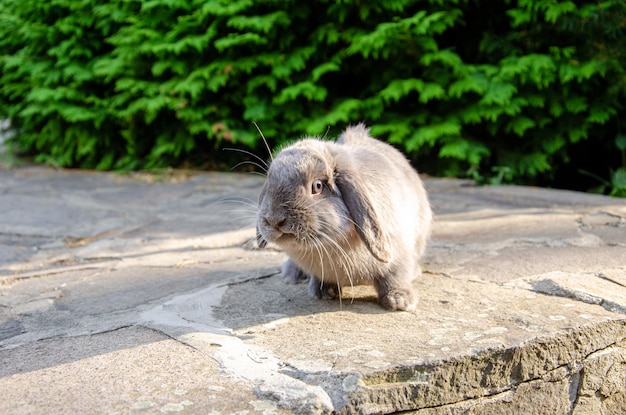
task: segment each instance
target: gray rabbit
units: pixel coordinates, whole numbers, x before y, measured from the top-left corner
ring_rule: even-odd
[[[337,142],[308,138],[298,141],[279,152],[269,167],[267,178],[260,195],[257,222],[257,238],[261,247],[270,242],[277,244],[290,256],[281,269],[287,281],[295,282],[309,278],[309,289],[317,298],[335,298],[341,295],[341,287],[356,285],[373,285],[377,291],[380,304],[389,310],[414,310],[417,303],[417,296],[411,283],[421,272],[418,260],[422,256],[430,233],[432,214],[425,189],[418,175],[401,153],[389,145],[371,137],[365,125],[361,124],[346,129]]]

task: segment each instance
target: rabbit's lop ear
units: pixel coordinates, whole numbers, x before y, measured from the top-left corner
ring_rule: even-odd
[[[387,263],[391,261],[391,256],[389,248],[390,242],[389,235],[384,229],[384,224],[382,221],[382,206],[355,171],[351,169],[343,169],[338,166],[337,170],[336,183],[342,195],[342,198],[355,224],[356,229],[361,238],[375,258],[382,262]]]

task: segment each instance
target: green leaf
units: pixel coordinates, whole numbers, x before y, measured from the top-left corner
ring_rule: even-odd
[[[519,169],[526,174],[534,175],[551,170],[552,166],[548,159],[548,155],[540,152],[532,152],[532,153],[522,156],[519,161]]]
[[[407,137],[414,131],[414,129],[407,120],[404,120],[400,122],[395,122],[391,124],[386,124],[380,123],[373,125],[371,130],[371,134],[376,137],[382,137],[387,136],[387,141],[391,143],[400,143],[404,142]]]
[[[564,112],[564,109],[560,102],[556,100],[551,100],[549,104],[549,108],[550,114],[556,117],[560,117]]]
[[[243,114],[243,118],[247,120],[257,121],[265,119],[268,112],[268,103],[264,100],[262,100],[255,96],[251,96],[253,97],[249,97],[245,100],[246,108]]]
[[[424,104],[434,99],[443,99],[446,97],[446,93],[443,87],[438,84],[434,83],[425,83],[419,91],[420,93],[419,98],[419,102]]]
[[[588,132],[586,128],[578,127],[579,128],[571,127],[570,126],[568,133],[571,143],[575,143],[583,139],[588,137]]]
[[[93,120],[95,117],[95,113],[91,110],[87,108],[79,106],[71,105],[63,105],[59,107],[59,114],[67,121],[71,123],[75,123]]]
[[[553,4],[547,3],[546,6],[545,16],[545,20],[550,23],[556,23],[557,21],[562,15],[576,10],[576,6],[573,2],[569,1],[566,1]]]
[[[626,197],[626,168],[619,168],[613,173],[611,183],[612,185],[611,196]]]
[[[235,15],[228,19],[226,25],[241,31],[247,32],[252,31],[267,34],[272,30],[276,30],[278,26],[287,26],[291,21],[286,13],[282,10],[260,16],[253,16]]]
[[[453,158],[467,162],[471,165],[478,166],[483,158],[490,155],[489,149],[480,143],[459,137],[457,137],[449,141],[443,145],[439,152],[439,157],[446,158]]]
[[[333,126],[342,123],[347,123],[351,120],[359,120],[358,114],[363,106],[363,101],[356,99],[347,99],[333,106],[331,110],[326,114],[312,120],[306,129],[306,133],[313,135],[318,134],[329,126]]]
[[[489,87],[489,80],[485,75],[477,72],[474,72],[461,79],[456,81],[451,84],[448,90],[448,94],[456,98],[460,98],[464,94],[468,92],[472,92],[483,95]]]
[[[506,12],[512,19],[512,27],[518,27],[531,22],[532,16],[530,10],[518,9],[511,9]]]
[[[236,34],[232,34],[227,37],[218,39],[214,42],[214,46],[219,52],[223,52],[230,49],[240,46],[254,46],[263,45],[268,42],[265,38],[255,33],[251,33]]]
[[[267,75],[260,75],[249,79],[247,87],[247,92],[251,93],[262,86],[265,87],[273,93],[277,90],[277,81],[274,77]]]
[[[587,122],[591,123],[604,124],[616,113],[615,109],[610,107],[603,107],[599,105],[592,105],[590,109],[589,114],[587,118]]]
[[[341,70],[340,66],[336,63],[332,62],[328,62],[318,66],[312,70],[311,74],[311,78],[313,82],[317,82],[324,74],[332,72],[337,72]]]
[[[396,80],[392,81],[389,85],[379,92],[379,95],[387,102],[393,101],[397,102],[408,95],[412,92],[416,92],[419,93],[419,102],[426,103],[431,100],[445,98],[446,94],[444,89],[440,85],[433,83],[426,83],[420,79],[410,78],[412,79]]]
[[[565,140],[562,136],[558,135],[556,136],[552,136],[547,138],[542,141],[542,147],[544,151],[550,154],[553,154],[562,149],[566,144]]]
[[[379,95],[387,102],[393,101],[398,102],[398,101],[412,92],[417,92],[421,91],[424,87],[424,83],[421,79],[411,78],[409,79],[395,80],[388,84],[384,89],[379,92]]]
[[[487,90],[485,94],[479,102],[483,105],[507,105],[510,101],[513,96],[517,91],[517,87],[513,84],[509,83],[504,83],[495,81],[490,83]]]
[[[579,96],[575,97],[568,98],[565,102],[565,106],[566,110],[572,113],[576,114],[585,111],[588,107],[587,101],[583,96]]]
[[[278,95],[272,100],[276,104],[284,104],[289,101],[293,101],[300,97],[304,98],[311,101],[323,101],[326,97],[328,92],[325,88],[318,86],[311,82],[305,81],[282,89]]]
[[[420,58],[420,63],[425,66],[431,66],[434,62],[439,62],[450,67],[455,68],[463,64],[463,63],[459,55],[450,49],[446,49],[442,50],[438,50],[433,52],[423,54]]]
[[[408,151],[413,151],[425,145],[434,145],[437,139],[445,137],[452,137],[460,135],[461,130],[461,126],[457,120],[451,119],[440,123],[431,124],[420,127],[411,135],[405,143],[405,145]]]
[[[527,130],[532,128],[536,125],[534,121],[527,117],[523,116],[517,116],[510,121],[507,125],[506,130],[508,132],[512,131],[517,135],[521,137]]]

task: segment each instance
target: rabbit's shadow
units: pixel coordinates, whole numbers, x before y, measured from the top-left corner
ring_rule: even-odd
[[[244,330],[248,328],[268,324],[275,320],[332,313],[333,314],[350,315],[359,314],[370,315],[399,313],[386,310],[378,304],[376,290],[370,286],[357,286],[344,288],[340,299],[325,300],[314,298],[308,293],[308,283],[288,284],[284,282],[281,274],[277,273],[270,276],[231,285],[225,293],[219,306],[214,307],[213,315],[225,325],[236,331]]]

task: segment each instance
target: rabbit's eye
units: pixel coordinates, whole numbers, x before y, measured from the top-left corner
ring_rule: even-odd
[[[323,189],[323,183],[321,180],[317,179],[313,181],[311,185],[311,193],[312,195],[316,195],[321,193]]]

